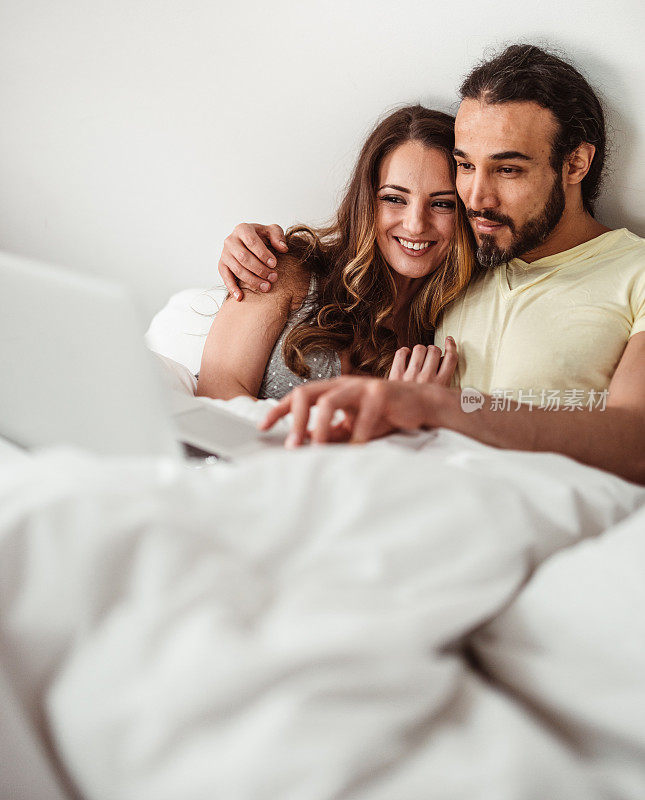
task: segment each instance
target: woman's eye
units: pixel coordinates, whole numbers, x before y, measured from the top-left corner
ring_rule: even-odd
[[[403,202],[402,198],[398,196],[384,196],[380,198],[382,201],[395,204],[398,204]]]
[[[445,201],[435,201],[433,204],[433,208],[436,208],[440,210],[444,210],[453,211],[457,204],[453,201],[447,200]]]

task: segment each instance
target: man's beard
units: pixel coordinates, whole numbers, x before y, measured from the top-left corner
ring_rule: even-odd
[[[565,194],[559,175],[555,180],[550,194],[540,214],[527,222],[517,231],[511,218],[493,211],[480,211],[468,210],[468,216],[471,220],[476,217],[507,225],[511,231],[512,239],[510,246],[504,249],[497,246],[494,235],[488,234],[482,234],[476,254],[478,260],[483,267],[493,268],[531,251],[543,243],[555,228],[562,216],[565,206]]]

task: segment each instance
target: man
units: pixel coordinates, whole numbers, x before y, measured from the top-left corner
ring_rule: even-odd
[[[486,270],[444,314],[436,334],[439,342],[450,334],[458,343],[460,358],[457,378],[463,392],[434,385],[351,377],[309,384],[286,396],[266,418],[264,428],[291,410],[294,420],[290,442],[294,447],[304,441],[310,408],[318,406],[318,421],[311,437],[317,442],[347,438],[359,443],[397,428],[448,427],[491,445],[515,449],[558,452],[645,484],[645,242],[626,230],[610,231],[592,217],[605,159],[606,139],[602,107],[588,83],[571,65],[533,45],[514,45],[472,71],[461,87],[462,100],[455,123],[457,190],[465,205],[478,246],[477,255]],[[245,281],[258,281],[239,263],[244,260],[269,288],[275,262],[256,234],[264,235],[280,250],[281,229],[244,226],[228,241],[219,266],[226,283],[230,283],[229,266]],[[331,424],[335,410],[344,409],[348,419],[340,426]]]

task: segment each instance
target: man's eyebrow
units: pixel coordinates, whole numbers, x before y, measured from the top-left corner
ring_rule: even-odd
[[[391,184],[387,184],[380,187],[378,191],[388,188],[403,192],[403,193],[410,194],[410,190],[404,187],[396,185]],[[433,197],[445,195],[455,195],[455,188],[450,188],[450,189],[432,192],[428,194],[429,197]]]
[[[510,159],[513,160],[519,160],[530,161],[534,159],[526,154],[519,151],[510,150],[492,154],[488,158],[497,161]],[[452,156],[467,159],[468,155],[463,151],[454,147]]]
[[[522,160],[529,161],[534,160],[530,156],[519,151],[514,151],[510,150],[492,154],[489,157],[493,160],[505,160],[509,159],[514,160]]]

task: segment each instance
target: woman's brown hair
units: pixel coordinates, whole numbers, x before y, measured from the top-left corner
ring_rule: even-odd
[[[394,332],[384,323],[392,316],[396,301],[396,287],[391,270],[376,245],[376,198],[380,165],[386,155],[405,142],[418,141],[445,154],[454,181],[455,169],[452,154],[454,143],[454,117],[416,105],[399,109],[381,121],[366,140],[335,219],[328,227],[314,229],[300,224],[287,230],[289,254],[317,276],[317,288],[311,312],[287,334],[283,347],[283,356],[288,367],[303,378],[310,375],[305,358],[312,351],[323,349],[348,350],[352,368],[386,377],[399,344]],[[443,264],[426,278],[411,302],[407,344],[432,344],[435,324],[443,308],[458,296],[468,283],[476,266],[471,231],[461,202],[457,199],[455,235]]]

